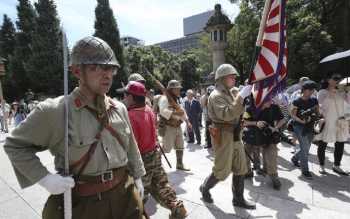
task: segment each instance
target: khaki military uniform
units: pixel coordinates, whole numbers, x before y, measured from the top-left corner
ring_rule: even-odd
[[[184,141],[181,126],[180,124],[176,126],[165,124],[164,129],[164,135],[162,140],[164,152],[169,153],[173,147],[176,150],[184,150]],[[174,113],[175,109],[172,109],[170,106],[166,96],[162,95],[159,100],[158,102],[159,108],[159,112],[160,116],[167,120],[170,120],[173,113]],[[181,117],[178,118],[178,120],[186,121],[186,114]],[[160,126],[159,129],[161,128]]]
[[[233,127],[240,122],[240,117],[244,110],[243,105],[234,97],[230,91],[223,87],[223,85],[219,84],[209,97],[208,104],[208,114],[213,123],[213,127],[219,129],[219,135],[218,139],[214,139],[212,135],[212,143],[214,146],[214,153],[215,157],[213,171],[215,177],[220,180],[225,180],[231,172],[235,175],[244,175],[247,171],[246,160],[244,147],[239,136],[239,140],[234,141]]]
[[[88,176],[98,176],[109,170],[128,167],[128,174],[117,186],[109,191],[86,197],[82,197],[73,191],[73,218],[142,218],[142,205],[138,195],[132,178],[141,178],[146,172],[135,140],[133,135],[126,108],[123,104],[105,97],[105,109],[108,113],[109,124],[117,131],[124,145],[120,144],[118,140],[107,130],[103,129],[95,151],[81,175]],[[55,158],[55,167],[58,172],[62,172],[64,165],[64,97],[57,97],[40,103],[34,111],[19,126],[15,128],[6,140],[4,147],[13,165],[18,180],[22,188],[33,185],[49,173],[35,154],[43,150],[49,150]],[[102,126],[85,106],[96,109],[96,106],[89,104],[76,88],[69,96],[69,161],[71,165],[79,160],[88,150],[91,144],[96,141],[96,135]],[[57,214],[62,213],[62,206],[56,200],[62,198],[62,195],[50,196],[44,210],[44,218],[60,218]],[[78,169],[71,169],[71,174],[77,174]],[[102,215],[115,215],[112,217]],[[96,213],[99,217],[93,217]],[[111,208],[112,204],[116,207]]]

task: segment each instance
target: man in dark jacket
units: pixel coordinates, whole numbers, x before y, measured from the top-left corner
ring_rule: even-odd
[[[196,144],[201,144],[201,140],[200,129],[199,121],[198,119],[202,110],[200,104],[198,100],[194,98],[194,92],[191,90],[189,90],[185,93],[187,94],[187,98],[184,103],[184,107],[185,109],[190,122],[192,125],[192,129],[188,129],[189,140],[188,143],[193,143],[194,141],[194,134],[196,137]]]

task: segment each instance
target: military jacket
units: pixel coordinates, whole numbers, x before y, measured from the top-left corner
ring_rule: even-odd
[[[222,85],[217,85],[215,90],[210,94],[207,107],[208,107],[208,114],[210,119],[215,123],[222,123],[235,124],[239,122],[239,119],[244,110],[243,104],[239,102],[237,97],[234,97],[232,93]]]
[[[69,162],[72,164],[80,159],[88,150],[91,144],[96,140],[96,134],[102,129],[101,136],[99,140],[95,151],[91,159],[84,170],[83,175],[99,175],[107,170],[128,165],[130,173],[134,178],[138,178],[144,175],[145,171],[141,157],[131,127],[126,108],[122,103],[105,96],[105,104],[109,119],[110,124],[119,134],[124,145],[121,145],[117,139],[107,130],[101,128],[102,126],[91,112],[86,109],[87,105],[92,108],[97,108],[89,103],[80,93],[78,87],[68,96],[69,112],[68,120],[69,126]],[[4,147],[13,165],[18,181],[23,188],[34,184],[49,173],[36,155],[37,152],[48,149],[55,158],[55,167],[57,171],[62,171],[64,167],[64,97],[61,96],[53,99],[48,99],[40,103],[19,126],[12,131],[6,140]],[[72,169],[73,175],[78,170]]]

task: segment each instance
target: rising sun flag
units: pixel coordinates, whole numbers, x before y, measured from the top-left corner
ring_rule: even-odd
[[[278,93],[282,92],[286,85],[287,67],[287,52],[286,29],[286,16],[285,14],[286,0],[266,0],[265,3],[263,14],[261,21],[256,45],[257,51],[255,55],[254,64],[249,79],[249,83],[254,85],[252,91],[256,108],[259,109],[267,98],[268,97],[272,98]]]

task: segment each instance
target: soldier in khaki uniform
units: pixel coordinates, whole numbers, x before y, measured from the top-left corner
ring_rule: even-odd
[[[111,86],[113,77],[119,66],[114,54],[107,43],[96,37],[85,37],[76,43],[71,53],[71,69],[73,73],[79,80],[79,87],[75,88],[68,97],[69,110],[68,112],[69,154],[70,172],[74,177],[64,177],[59,174],[63,172],[64,164],[64,100],[62,96],[52,99],[48,99],[38,105],[36,109],[19,126],[15,128],[6,140],[4,147],[11,161],[20,184],[22,188],[38,183],[51,193],[43,211],[43,218],[52,219],[63,218],[63,193],[72,188],[72,211],[73,218],[126,219],[133,218],[137,219],[144,218],[142,201],[143,189],[141,178],[146,172],[134,137],[125,106],[119,102],[113,100],[106,95]],[[36,153],[43,150],[49,150],[55,158],[55,168],[58,173],[50,173],[37,157]]]
[[[186,168],[183,163],[184,145],[184,141],[181,126],[181,124],[184,120],[187,124],[187,127],[191,130],[192,126],[188,119],[186,113],[179,103],[178,99],[180,95],[181,83],[175,80],[169,80],[167,88],[167,95],[162,95],[158,101],[159,109],[160,120],[158,129],[159,135],[163,137],[163,147],[165,152],[169,153],[173,147],[176,151],[177,163],[176,168],[184,171],[188,171],[191,169]]]
[[[204,182],[200,187],[200,191],[202,194],[203,200],[209,203],[214,202],[209,191],[212,188],[220,181],[225,180],[232,172],[233,176],[232,180],[233,204],[235,206],[250,209],[255,209],[255,205],[250,203],[244,199],[244,175],[247,173],[246,158],[243,145],[241,141],[240,130],[240,117],[244,110],[243,103],[243,99],[251,93],[251,86],[246,86],[234,97],[230,89],[235,86],[235,78],[240,75],[233,66],[228,64],[222,64],[216,71],[215,77],[216,83],[216,89],[210,94],[208,102],[208,112],[209,116],[212,121],[212,125],[210,129],[212,139],[212,143],[214,147],[214,166],[211,174],[206,178]]]

